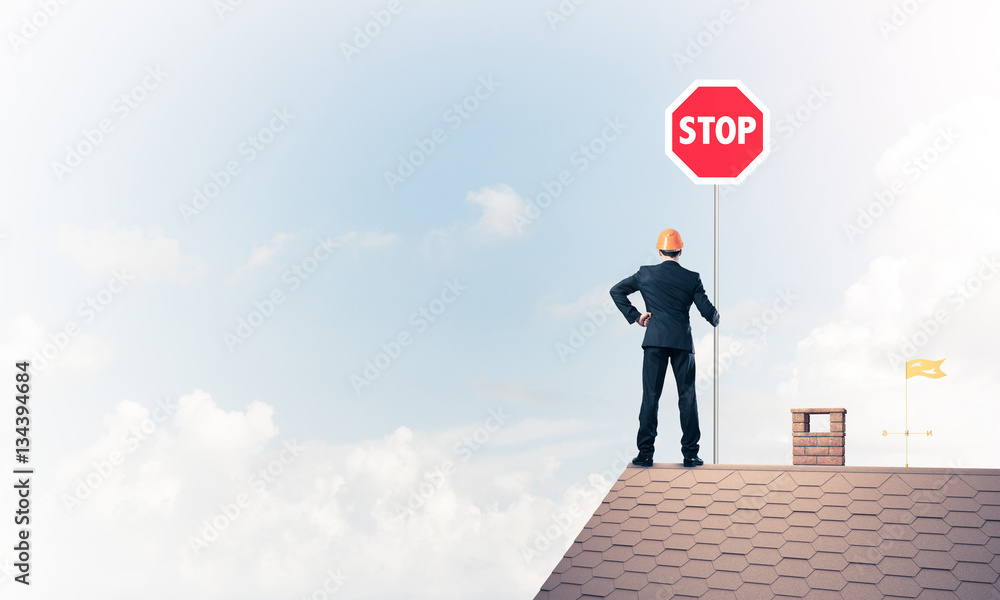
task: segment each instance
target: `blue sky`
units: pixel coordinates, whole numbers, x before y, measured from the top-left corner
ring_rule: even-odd
[[[45,20],[38,3],[17,1],[0,8],[4,37],[1,154],[0,268],[8,284],[0,299],[0,355],[6,372],[77,324],[79,330],[35,376],[34,461],[54,475],[39,491],[40,532],[63,546],[37,558],[70,575],[93,567],[70,535],[118,555],[156,591],[126,579],[98,592],[108,598],[180,593],[197,597],[305,597],[338,568],[348,574],[341,597],[394,597],[418,580],[423,597],[515,598],[534,593],[608,487],[621,455],[633,456],[640,383],[642,330],[605,308],[610,286],[650,262],[659,230],[676,227],[686,240],[682,263],[712,282],[712,188],[693,184],[663,153],[664,110],[694,79],[740,79],[771,109],[773,153],[740,187],[722,189],[720,329],[725,350],[745,349],[722,374],[721,462],[790,464],[790,407],[841,406],[848,408],[848,465],[901,465],[903,449],[880,431],[901,427],[903,378],[890,357],[941,359],[949,378],[910,381],[911,427],[934,429],[934,436],[911,443],[911,465],[995,467],[1000,457],[989,437],[996,418],[994,360],[998,204],[991,178],[996,156],[998,47],[990,34],[997,7],[982,3],[847,2],[833,13],[813,4],[745,1],[677,4],[407,2],[338,4],[245,2],[219,15],[216,2],[189,0],[138,6],[120,2],[69,4]],[[277,460],[284,472],[204,551],[191,542],[260,466]],[[266,564],[275,531],[301,585],[291,590],[246,566]],[[679,461],[672,382],[667,380],[656,461]],[[97,467],[126,442],[128,429],[151,419],[156,429],[107,477]],[[359,393],[351,382],[402,336],[407,343]],[[572,508],[572,520],[537,556],[524,557],[546,527]],[[699,369],[711,366],[711,328],[692,318]],[[699,387],[704,456],[711,456],[711,384]],[[426,482],[441,482],[412,516],[392,512]],[[97,147],[62,178],[52,164],[87,142]],[[571,182],[535,217],[528,207],[565,172]],[[414,151],[426,155],[403,182],[389,186],[386,176]],[[255,310],[270,312],[241,344],[226,344]],[[71,511],[65,500],[95,471],[93,494]],[[280,462],[290,439],[309,447],[303,459]],[[359,53],[344,53],[365,27],[378,32]],[[582,160],[580,147],[611,136],[602,154]],[[142,552],[124,541],[133,529],[155,541]],[[425,569],[419,548],[434,548],[441,566]],[[196,189],[216,196],[191,215]],[[162,421],[152,415],[157,401],[173,407]],[[46,23],[26,36],[23,18]],[[565,353],[582,330],[586,343]],[[80,309],[93,297],[102,312]]]

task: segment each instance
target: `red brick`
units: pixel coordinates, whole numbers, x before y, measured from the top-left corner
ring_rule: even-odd
[[[844,456],[844,448],[842,447],[832,447],[829,449],[831,457],[832,456]]]
[[[793,465],[815,465],[817,459],[814,457],[801,456],[799,457],[793,457]]]
[[[804,456],[805,454],[805,448],[803,447],[793,447],[793,456],[795,457]]]
[[[843,447],[844,443],[844,439],[840,437],[824,437],[819,439],[817,444],[818,446],[837,447]]]
[[[830,432],[845,432],[845,424],[841,422],[842,423],[831,422],[830,427]]]
[[[803,423],[793,423],[793,432],[806,432],[808,431],[807,424]]]
[[[821,456],[817,458],[817,464],[822,465],[844,465],[844,461],[843,457],[829,456],[827,457]]]
[[[800,413],[793,413],[792,418],[793,416],[793,423],[803,423],[807,422],[807,415]]]
[[[806,447],[806,456],[829,456],[829,448],[825,447]]]
[[[840,423],[844,423],[846,419],[844,413],[831,413],[830,418],[831,423],[837,422]]]

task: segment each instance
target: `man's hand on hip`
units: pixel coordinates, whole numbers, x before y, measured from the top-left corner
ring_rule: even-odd
[[[639,317],[636,321],[641,327],[646,327],[648,323],[652,316],[650,312],[646,312]]]

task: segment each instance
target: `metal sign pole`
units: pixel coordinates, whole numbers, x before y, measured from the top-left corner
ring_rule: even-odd
[[[714,422],[713,446],[713,464],[719,464],[719,349],[720,341],[718,325],[714,330],[713,388],[714,400],[713,418]],[[719,308],[719,184],[715,184],[714,189],[714,296],[714,304],[717,311]]]

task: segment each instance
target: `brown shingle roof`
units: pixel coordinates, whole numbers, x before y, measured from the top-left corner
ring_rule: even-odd
[[[850,599],[886,598],[1000,600],[1000,470],[851,467],[788,467],[712,465],[691,469],[660,463],[649,469],[628,466],[536,596],[536,600],[575,600],[593,598],[632,600],[686,598],[753,600],[769,598]]]

